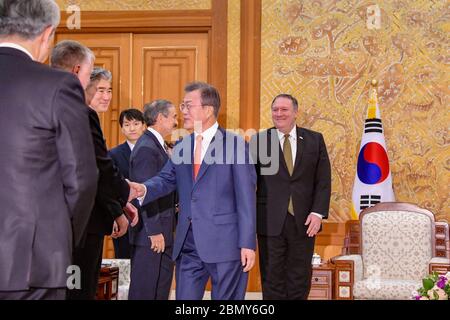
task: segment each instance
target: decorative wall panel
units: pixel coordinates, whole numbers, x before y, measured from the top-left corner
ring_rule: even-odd
[[[366,110],[368,89],[373,78],[379,81],[378,93],[397,201],[413,202],[434,212],[438,219],[450,220],[450,140],[449,127],[450,43],[449,39],[450,21],[450,7],[447,1],[409,0],[386,1],[330,0],[296,1],[263,0],[262,27],[261,128],[271,127],[270,102],[274,96],[282,92],[291,93],[299,99],[300,107],[298,124],[324,133],[332,165],[333,183],[330,221],[338,222],[350,219],[351,195],[357,157]]]

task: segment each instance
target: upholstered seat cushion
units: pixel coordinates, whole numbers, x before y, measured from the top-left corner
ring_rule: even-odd
[[[400,300],[411,300],[413,291],[415,291],[422,286],[421,280],[395,280],[373,279],[367,279],[355,282],[353,289],[354,299]]]

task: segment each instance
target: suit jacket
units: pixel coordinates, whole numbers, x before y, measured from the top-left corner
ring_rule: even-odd
[[[125,142],[109,150],[109,155],[114,162],[114,163],[118,168],[120,172],[124,177],[124,178],[129,179],[129,161],[130,163],[131,150],[127,142],[125,140]]]
[[[0,48],[0,143],[2,147],[0,154],[0,291],[27,290],[31,287],[50,288],[65,287],[68,275],[66,271],[71,262],[73,241],[78,242],[85,228],[94,199],[97,179],[93,143],[89,132],[88,109],[84,103],[84,92],[77,78],[69,73],[51,69],[47,66],[33,61],[24,53],[18,50],[9,48]]]
[[[279,158],[273,157],[269,163],[260,160],[263,155],[259,150],[256,165],[258,175],[257,194],[257,232],[262,235],[275,236],[280,234],[287,214],[289,199],[292,194],[294,214],[297,226],[300,232],[306,233],[307,228],[304,224],[310,212],[320,213],[324,218],[328,217],[331,189],[331,172],[329,159],[323,137],[320,133],[303,128],[297,127],[297,151],[292,177],[289,173],[283,155],[276,129],[272,128],[262,132],[254,136],[260,144],[267,140],[267,150],[271,151],[271,141],[275,141],[278,145],[274,148],[278,149]],[[277,164],[278,170],[275,174],[267,175],[261,174],[262,168]],[[273,140],[271,135],[275,135]]]
[[[256,249],[256,201],[255,197],[256,175],[254,166],[250,163],[248,155],[248,145],[242,138],[219,127],[206,153],[219,160],[218,163],[209,163],[204,160],[201,164],[197,179],[193,182],[193,162],[194,134],[190,135],[181,140],[174,148],[172,156],[158,175],[145,182],[147,193],[144,200],[144,204],[148,203],[177,189],[179,198],[179,214],[174,246],[173,256],[174,260],[179,256],[192,219],[192,227],[197,251],[202,261],[209,263],[215,263],[239,260],[241,248]],[[233,147],[227,150],[227,143]]]
[[[87,233],[101,235],[111,235],[114,219],[118,217],[123,213],[122,209],[127,203],[129,192],[129,186],[111,158],[109,157],[105,141],[100,124],[99,118],[97,114],[93,109],[89,108],[89,119],[91,132],[94,143],[95,153],[97,166],[99,173],[97,192],[94,205],[90,217],[87,229]]]
[[[149,246],[150,244],[148,237],[162,233],[164,237],[166,246],[171,246],[173,243],[173,233],[175,225],[175,191],[167,195],[149,203],[139,208],[139,223],[134,227],[130,227],[130,243],[143,246]],[[130,160],[130,177],[132,181],[141,183],[157,175],[163,167],[169,158],[165,151],[154,134],[146,130],[137,142],[132,152]]]

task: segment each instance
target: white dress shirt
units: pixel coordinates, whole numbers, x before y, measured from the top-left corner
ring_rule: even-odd
[[[296,127],[295,125],[291,131],[290,130],[289,136],[289,140],[291,144],[292,157],[293,165],[294,167],[295,163],[297,150],[297,136]],[[281,148],[283,151],[285,137],[284,136],[285,134],[281,132],[281,131],[277,129],[278,136],[280,141]]]
[[[295,165],[295,163],[297,151],[297,128],[295,125],[289,133],[289,140],[291,144],[292,157],[293,163],[293,168]],[[284,145],[285,134],[281,132],[281,131],[277,129],[277,133],[280,141],[281,149],[284,151],[283,149]],[[310,213],[322,219],[323,217],[321,214],[313,212]]]
[[[147,130],[153,134],[154,134],[160,144],[165,151],[165,144],[164,140],[162,136],[159,132],[154,129],[150,127],[148,127]]]
[[[31,53],[28,50],[21,46],[17,44],[8,42],[2,42],[4,43],[0,43],[0,47],[4,47],[16,49],[21,51],[28,55],[32,60],[35,60]]]
[[[201,134],[203,138],[202,139],[201,161],[203,162],[204,157],[209,146],[218,129],[219,125],[216,121],[212,126],[203,132]],[[158,140],[164,148],[164,141],[161,135],[155,130],[149,127],[148,130],[154,134],[158,139]],[[145,198],[147,191],[145,187],[145,191],[143,196],[139,198],[138,199],[138,200],[141,206]],[[195,149],[197,144],[195,138],[200,134],[195,132],[194,135],[194,151]]]
[[[128,141],[126,141],[131,151],[133,151],[135,144],[134,144],[127,140]]]
[[[200,134],[204,138],[202,138],[201,161],[202,162],[209,146],[218,129],[219,125],[216,121],[212,126]],[[196,138],[199,134],[195,132],[194,135],[194,150],[196,150],[197,144]]]

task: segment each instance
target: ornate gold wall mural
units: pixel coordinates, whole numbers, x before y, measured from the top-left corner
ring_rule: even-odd
[[[447,1],[409,0],[386,1],[330,0],[293,1],[263,0],[262,27],[262,58],[261,129],[272,126],[270,115],[270,102],[275,95],[281,92],[293,93],[299,100],[300,108],[299,125],[324,133],[333,170],[333,188],[330,221],[338,222],[350,219],[351,196],[357,157],[367,103],[367,96],[372,78],[379,80],[378,95],[393,178],[396,200],[416,203],[433,211],[438,219],[450,220],[450,136],[449,132],[450,116],[449,110],[450,60],[450,7]]]
[[[98,11],[129,10],[198,10],[211,9],[211,0],[190,0],[188,1],[184,0],[56,0],[62,11],[70,5],[78,5],[81,10]]]

